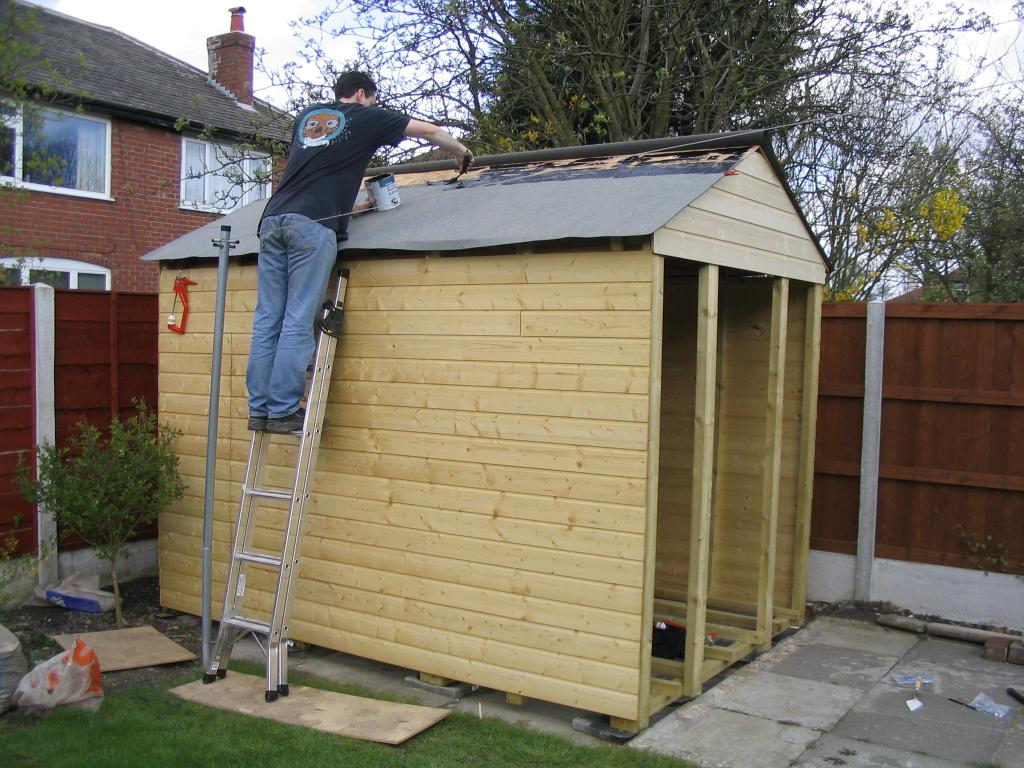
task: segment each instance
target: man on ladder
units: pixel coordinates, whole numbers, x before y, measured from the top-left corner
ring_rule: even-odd
[[[443,128],[376,107],[376,86],[368,74],[352,71],[341,74],[335,85],[336,103],[311,105],[296,118],[286,169],[265,210],[259,226],[258,295],[247,374],[249,428],[253,431],[217,638],[203,680],[209,683],[225,675],[232,645],[242,631],[267,636],[267,702],[287,693],[287,633],[305,511],[320,438],[339,323],[337,315],[342,308],[348,272],[343,269],[333,305],[324,305],[319,342],[314,343],[312,328],[337,256],[338,243],[345,240],[349,215],[373,208],[372,199],[355,205],[362,178],[371,157],[380,146],[396,144],[405,137],[422,138],[454,155],[457,169],[466,170],[474,155]],[[260,488],[271,433],[301,436],[291,489]],[[280,556],[253,551],[252,543],[257,503],[261,499],[289,503]],[[269,622],[240,615],[248,566],[277,570],[277,583]],[[305,373],[315,347],[317,356],[306,410],[299,405],[305,388]]]

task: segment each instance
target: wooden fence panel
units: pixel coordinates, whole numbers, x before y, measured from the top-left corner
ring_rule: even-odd
[[[32,373],[33,331],[32,289],[20,288],[0,288],[0,547],[12,534],[18,541],[17,554],[26,553],[33,549],[36,541],[35,508],[23,499],[14,481],[19,456],[32,462],[33,456],[31,449],[34,443],[34,381]]]
[[[158,295],[58,290],[54,291],[54,384],[56,444],[64,445],[77,423],[83,420],[98,427],[107,427],[112,416],[128,417],[134,413],[133,400],[141,397],[154,411],[157,407],[158,321]],[[0,477],[0,537],[13,531],[19,540],[19,551],[31,551],[35,541],[35,509],[22,500],[12,480],[19,454],[31,460],[35,436],[32,297],[32,288],[5,288],[0,291]],[[20,514],[26,523],[15,532],[10,522]],[[62,542],[62,550],[83,546],[79,541]],[[139,532],[150,536],[156,529],[155,524]]]
[[[1024,574],[1024,432],[1024,306],[1014,305],[899,304],[886,306],[876,553],[878,557]],[[823,313],[822,350],[812,548],[849,554],[856,553],[861,420],[863,400],[865,305],[826,304]]]

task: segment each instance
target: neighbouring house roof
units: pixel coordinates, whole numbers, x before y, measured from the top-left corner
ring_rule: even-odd
[[[410,252],[467,250],[504,245],[581,238],[624,237],[651,235],[730,172],[753,146],[766,151],[775,164],[763,132],[756,131],[578,147],[479,157],[475,167],[456,181],[450,161],[418,163],[368,170],[367,174],[394,173],[398,179],[401,199],[400,207],[354,218],[349,224],[348,239],[339,249]],[[231,239],[239,242],[232,252],[235,257],[258,253],[257,229],[266,201],[261,199],[145,255],[145,260],[172,260],[215,257],[218,253],[211,241],[220,238],[221,227],[231,227]]]
[[[78,19],[41,7],[17,0],[5,6],[12,12],[35,19],[27,25],[25,39],[41,48],[41,62],[28,66],[23,77],[29,85],[53,88],[58,94],[88,108],[93,107],[117,116],[174,128],[184,119],[195,129],[212,127],[214,132],[241,139],[249,139],[255,134],[265,138],[286,141],[290,140],[291,116],[263,101],[255,100],[252,106],[240,104],[223,88],[211,81],[207,73],[143,43],[117,30]]]

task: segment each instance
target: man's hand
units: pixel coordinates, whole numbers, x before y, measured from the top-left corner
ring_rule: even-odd
[[[456,155],[455,160],[455,164],[457,171],[461,174],[466,172],[472,165],[475,160],[473,153],[463,145],[461,145],[462,152]]]
[[[371,191],[364,187],[352,208],[352,217],[357,216],[376,208],[376,202]]]

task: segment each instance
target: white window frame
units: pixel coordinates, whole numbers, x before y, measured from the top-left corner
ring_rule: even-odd
[[[212,173],[205,173],[202,180],[206,202],[186,201],[184,197],[188,171],[187,148],[189,143],[200,144],[204,149],[204,160],[208,168],[215,164],[215,159],[211,159],[211,153],[218,149],[232,149],[237,150],[237,146],[223,143],[210,141],[191,136],[183,136],[181,146],[181,180],[179,190],[179,208],[222,214],[235,210],[264,196],[257,197],[258,189],[254,188],[244,189],[241,198],[234,207],[223,207],[209,201],[212,196],[210,184]],[[266,161],[268,167],[272,168],[272,157],[269,153],[248,151],[242,153],[246,166],[244,172],[245,177],[251,177],[252,171],[248,164],[252,160],[256,159]],[[272,193],[272,183],[269,179],[265,184],[267,198]]]
[[[70,273],[69,285],[70,289],[78,290],[79,275],[83,273],[94,274],[102,274],[105,279],[105,291],[111,291],[111,269],[83,261],[54,257],[0,257],[0,269],[20,268],[20,285],[26,286],[31,284],[31,270],[38,270]]]
[[[15,128],[15,146],[14,173],[11,177],[0,174],[0,184],[6,184],[27,190],[110,201],[111,175],[112,130],[110,120],[102,117],[67,110],[51,106],[36,106],[32,109],[52,112],[98,123],[104,126],[105,141],[104,148],[105,153],[104,170],[104,191],[97,192],[22,181],[23,168],[24,130],[24,108],[4,102],[8,106],[17,110],[14,116],[0,115],[0,124]]]

